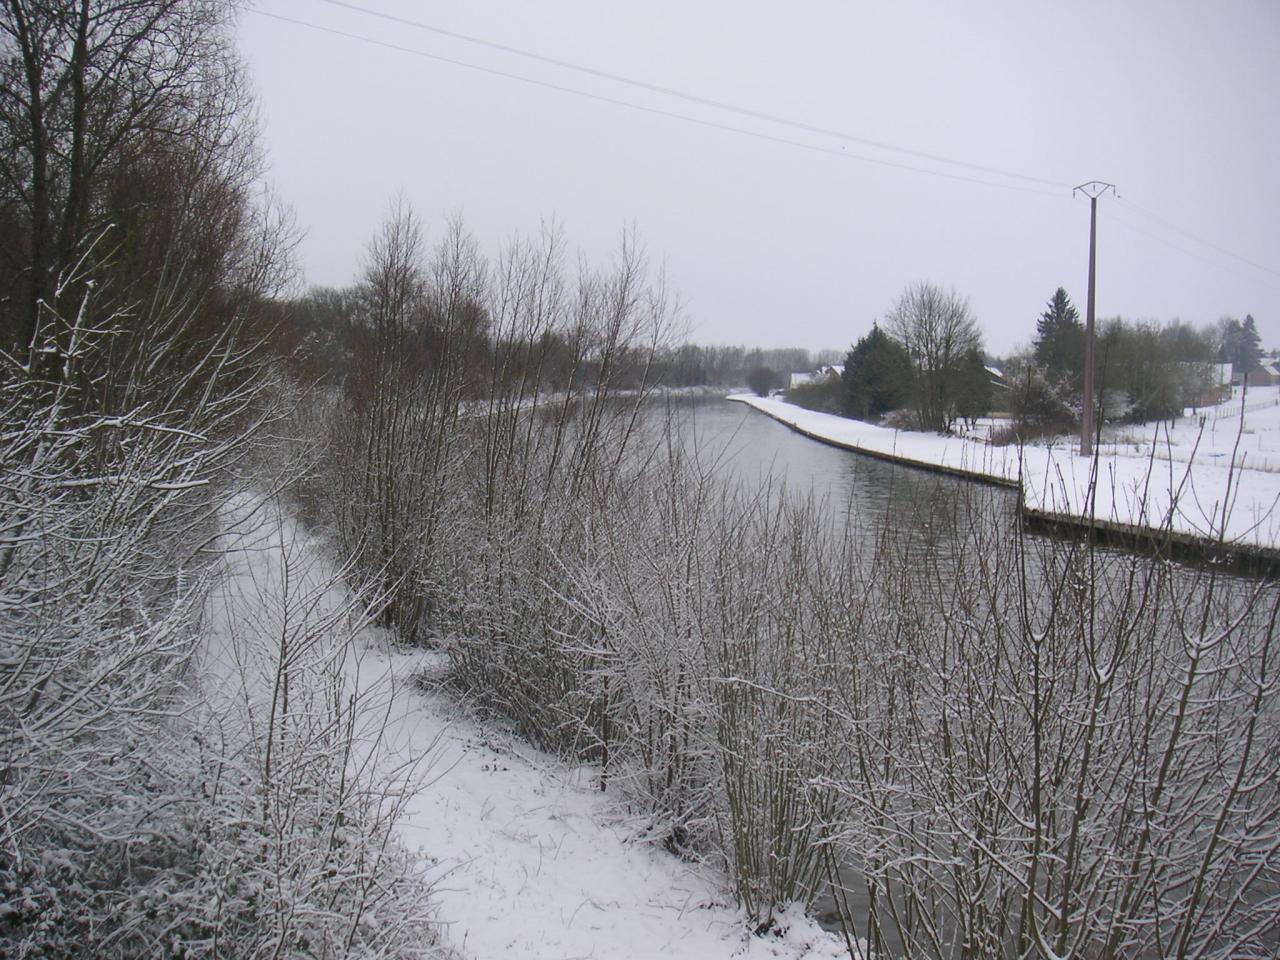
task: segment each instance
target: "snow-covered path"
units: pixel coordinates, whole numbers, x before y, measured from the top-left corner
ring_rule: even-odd
[[[628,958],[831,958],[847,956],[842,942],[796,912],[783,936],[751,937],[718,876],[708,876],[660,849],[631,840],[626,826],[611,810],[612,797],[598,792],[591,769],[573,769],[488,725],[477,723],[437,684],[417,682],[424,674],[439,678],[447,667],[438,653],[400,649],[382,632],[366,628],[343,650],[316,653],[320,660],[341,657],[349,688],[364,691],[383,739],[377,746],[366,723],[360,753],[378,752],[381,769],[400,769],[399,760],[420,760],[424,786],[409,802],[397,832],[409,849],[420,851],[435,886],[436,911],[448,942],[462,957],[624,960]],[[317,543],[270,503],[247,519],[248,502],[241,500],[228,507],[229,573],[211,608],[214,636],[240,637],[238,644],[211,650],[205,669],[243,692],[255,684],[233,679],[251,659],[236,650],[253,631],[277,630],[287,598],[308,616],[338,621],[349,600]]]
[[[429,741],[439,736],[435,766],[440,778],[411,804],[401,833],[406,842],[434,859],[440,917],[449,925],[450,941],[478,960],[505,958],[592,958],[844,957],[840,943],[802,917],[794,918],[785,939],[760,939],[746,935],[743,920],[710,879],[661,849],[630,841],[628,831],[611,816],[608,799],[596,789],[593,770],[575,770],[466,718],[444,693],[416,693],[417,709],[407,741]],[[394,655],[387,662],[409,664],[405,655]]]

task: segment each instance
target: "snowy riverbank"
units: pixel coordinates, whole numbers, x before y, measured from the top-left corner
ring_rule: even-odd
[[[429,909],[442,932],[443,946],[460,960],[497,958],[626,960],[630,958],[824,960],[848,956],[843,942],[794,909],[781,918],[781,933],[753,937],[721,875],[685,862],[638,838],[641,825],[628,821],[613,793],[600,793],[595,767],[573,768],[528,746],[496,725],[477,721],[443,688],[448,664],[440,653],[399,647],[388,632],[358,625],[362,612],[319,544],[273,502],[262,504],[242,496],[225,510],[227,572],[208,603],[210,641],[202,662],[209,707],[220,713],[243,710],[243,721],[226,723],[228,729],[255,729],[275,695],[272,687],[282,634],[306,639],[304,650],[291,645],[289,673],[315,669],[362,708],[352,708],[352,772],[368,780],[383,809],[400,808],[394,831],[411,853],[416,850],[432,888]]]
[[[923,467],[935,468],[1021,487],[1025,507],[1038,513],[1074,519],[1089,518],[1126,527],[1170,527],[1175,533],[1253,548],[1280,548],[1280,397],[1276,388],[1263,388],[1216,408],[1180,419],[1173,427],[1163,422],[1107,430],[1096,459],[1078,456],[1076,439],[1064,436],[1053,442],[1026,446],[993,446],[982,440],[898,430],[807,410],[778,399],[741,395],[729,396],[811,437],[835,445]]]
[[[449,942],[465,957],[483,960],[588,957],[613,960],[652,958],[832,958],[848,956],[841,942],[797,910],[783,919],[788,928],[782,936],[754,937],[747,932],[745,917],[734,908],[723,877],[697,869],[653,845],[635,840],[642,824],[630,823],[614,806],[617,798],[599,791],[597,768],[572,768],[492,726],[469,719],[447,693],[428,689],[409,692],[401,730],[392,733],[409,751],[417,744],[435,744],[433,765],[440,777],[411,801],[398,832],[404,841],[433,861],[434,899]],[[412,672],[445,666],[432,655],[383,651],[378,657],[390,672]]]

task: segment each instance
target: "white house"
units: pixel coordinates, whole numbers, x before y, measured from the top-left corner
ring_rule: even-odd
[[[843,375],[844,365],[829,365],[821,365],[816,371],[809,373],[790,373],[789,388],[794,388],[798,386],[815,383],[830,379],[838,379]]]

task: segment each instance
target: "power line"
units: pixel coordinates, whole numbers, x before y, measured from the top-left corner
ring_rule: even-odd
[[[1032,187],[993,181],[882,158],[862,155],[624,100],[452,58],[291,17],[251,8],[252,12],[268,18],[395,51],[582,98],[752,138],[855,161],[994,188],[1057,197],[1062,194]],[[320,0],[329,5],[592,76],[746,116],[876,148],[1008,178],[1055,187],[1069,187],[1065,183],[1022,174],[898,146],[807,123],[589,67],[378,11],[341,0]],[[1280,271],[1240,255],[1192,233],[1127,200],[1117,197],[1123,206],[1181,236],[1251,268],[1280,278]],[[1124,227],[1147,236],[1210,265],[1223,267],[1123,220]]]
[[[1185,238],[1209,248],[1220,254],[1280,278],[1280,271],[1244,257],[1187,231],[1130,201],[1122,201],[1125,206],[1137,213],[1150,219]]]
[[[853,154],[845,150],[817,145],[623,100],[464,61],[377,39],[258,9],[250,9],[256,15],[415,56],[604,103],[728,132],[859,162],[873,164],[983,186],[1064,199],[1062,194],[1032,187],[986,180],[885,159]]]
[[[330,5],[380,19],[595,77],[748,117],[854,143],[998,176],[1059,188],[1070,188],[1071,184],[1028,175],[900,146],[801,121],[755,109],[590,67],[383,12],[340,0],[320,0]]]
[[[1135,222],[1114,211],[1111,217],[1117,225],[1130,232],[1154,241],[1191,259],[1228,274],[1256,283],[1261,283],[1271,289],[1280,290],[1280,285],[1264,277],[1260,277],[1255,273],[1248,272],[1232,264],[1208,258],[1190,247],[1172,241],[1167,237],[1140,226]],[[1121,208],[1126,211],[1133,209],[1130,204]]]

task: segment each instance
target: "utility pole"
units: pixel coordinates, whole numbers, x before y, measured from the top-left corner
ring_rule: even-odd
[[[1091,181],[1073,188],[1073,198],[1078,192],[1090,197],[1091,208],[1088,283],[1081,433],[1080,438],[1080,456],[1091,456],[1094,430],[1094,414],[1093,391],[1095,342],[1095,279],[1097,198],[1109,190],[1115,195],[1116,189],[1113,184],[1097,181]]]

